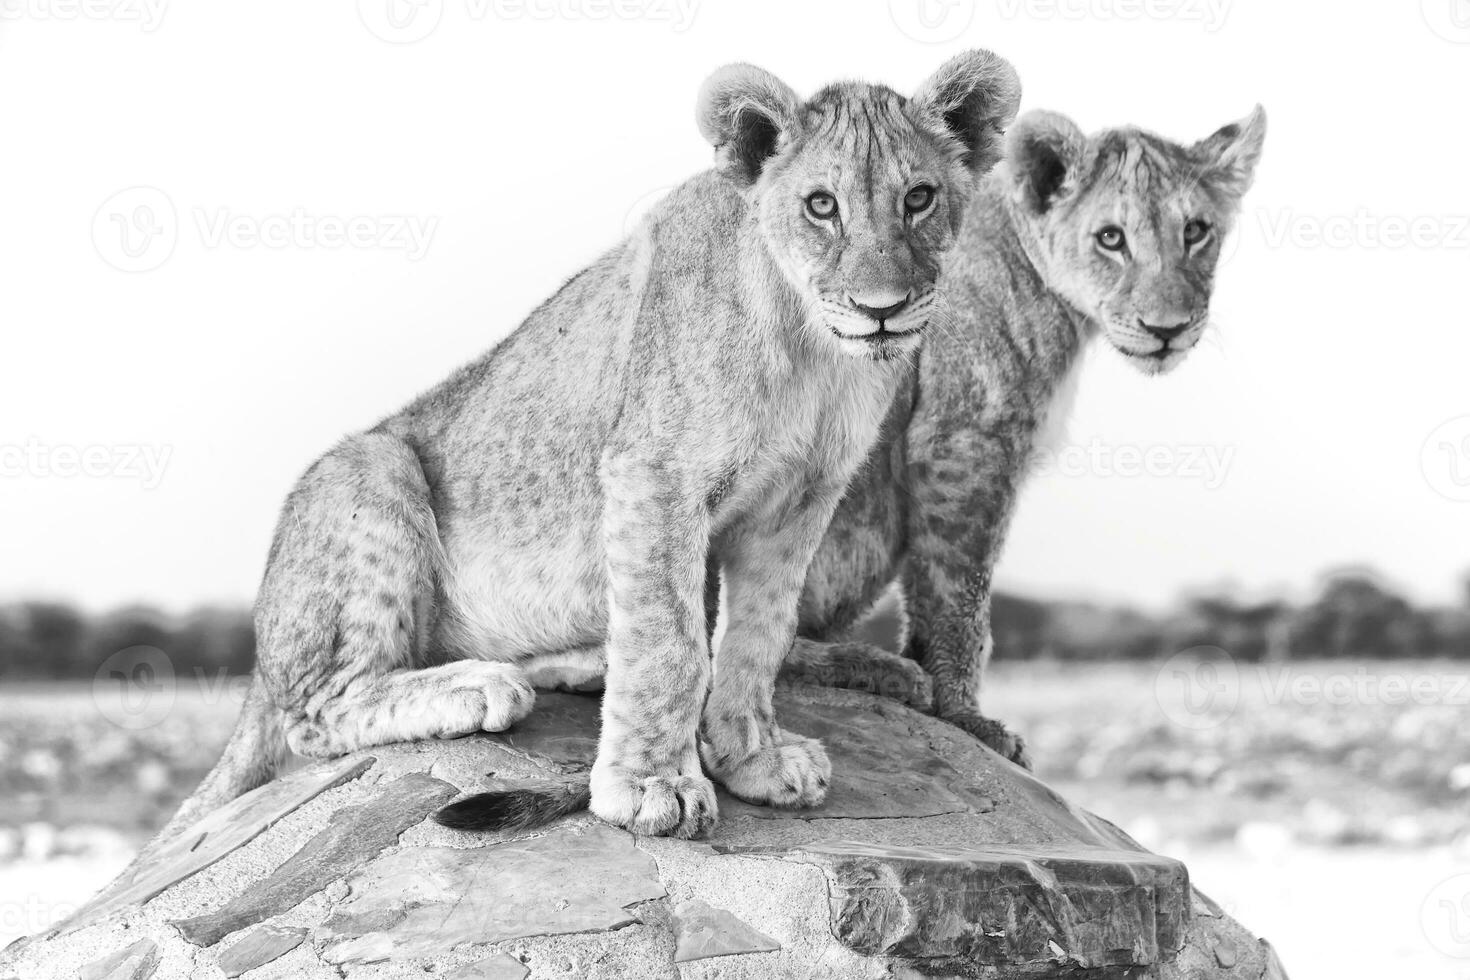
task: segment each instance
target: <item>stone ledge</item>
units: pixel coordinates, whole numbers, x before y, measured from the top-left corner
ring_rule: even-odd
[[[450,831],[424,820],[445,799],[506,782],[557,778],[586,768],[596,748],[597,701],[583,696],[545,694],[527,722],[501,736],[384,747],[356,757],[308,766],[213,813],[176,844],[125,876],[51,935],[32,938],[0,954],[0,976],[153,980],[181,977],[387,977],[422,971],[453,977],[724,978],[1034,977],[1285,978],[1271,950],[1194,893],[1181,863],[1145,852],[1110,824],[1068,804],[1033,776],[1001,760],[963,732],[899,705],[856,693],[802,688],[782,692],[777,707],[787,728],[825,739],[834,764],[833,791],[824,808],[801,813],[748,806],[721,794],[721,824],[708,842],[636,837],[580,814],[518,839]]]

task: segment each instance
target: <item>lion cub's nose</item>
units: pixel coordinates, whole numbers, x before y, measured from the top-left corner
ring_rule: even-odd
[[[847,298],[852,306],[865,315],[880,322],[894,317],[908,305],[911,295],[907,292],[876,292],[857,294],[848,293]]]
[[[1167,343],[1181,334],[1192,325],[1192,319],[1185,319],[1181,322],[1154,324],[1139,318],[1138,322],[1140,327],[1157,339]]]

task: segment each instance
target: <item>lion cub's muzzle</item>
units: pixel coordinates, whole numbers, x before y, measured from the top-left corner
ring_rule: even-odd
[[[1123,317],[1106,321],[1105,331],[1108,341],[1136,367],[1149,375],[1166,373],[1178,366],[1198,343],[1208,323],[1208,310],[1202,310],[1163,315],[1154,312],[1148,317],[1133,311]]]
[[[826,327],[851,351],[856,352],[865,347],[872,353],[881,356],[889,356],[916,345],[927,322],[932,298],[932,286],[921,290],[897,291],[845,292],[841,300],[824,298],[821,305]]]

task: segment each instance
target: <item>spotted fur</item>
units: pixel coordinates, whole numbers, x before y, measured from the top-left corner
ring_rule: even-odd
[[[600,748],[589,780],[592,811],[635,832],[694,836],[711,827],[717,810],[705,767],[737,795],[759,803],[810,805],[821,801],[830,767],[819,743],[782,732],[770,709],[776,671],[794,635],[802,579],[850,475],[860,464],[914,356],[928,305],[860,321],[832,304],[889,290],[927,296],[1001,130],[1012,120],[1020,91],[1008,64],[985,51],[954,58],[910,100],[878,85],[835,84],[805,103],[775,77],[747,65],[721,69],[700,91],[698,124],[717,149],[718,168],[677,187],[633,235],[575,277],[492,352],[366,433],[350,437],[312,466],[285,504],[257,605],[257,681],[281,715],[291,749],[327,757],[385,742],[504,729],[533,708],[532,684],[585,683],[607,662]],[[708,565],[724,578],[730,621],[711,677],[705,598]],[[531,820],[535,801],[478,803],[454,811],[477,825]],[[939,188],[932,210],[905,217],[901,202],[916,180]],[[816,189],[836,197],[837,217],[814,219],[807,202]],[[244,772],[251,759],[225,758],[225,772]],[[576,791],[542,807],[561,813]]]
[[[1006,161],[982,186],[940,280],[946,306],[912,374],[890,408],[874,453],[845,496],[806,580],[798,640],[783,672],[794,679],[892,690],[911,700],[924,694],[903,659],[850,642],[834,650],[893,580],[900,580],[909,624],[905,655],[923,666],[933,683],[933,709],[1013,760],[1026,762],[1022,741],[979,710],[980,679],[991,648],[989,617],[991,576],[1027,466],[1047,420],[1064,400],[1081,349],[1099,336],[1148,375],[1170,370],[1182,360],[1205,328],[1219,246],[1251,181],[1266,129],[1260,111],[1190,147],[1133,129],[1108,130],[1087,139],[1070,121],[1050,113],[1028,113],[1009,134]],[[1114,224],[1123,230],[1130,249],[1126,256],[1100,248],[1096,233]],[[1186,249],[1182,232],[1188,220],[1205,220],[1212,226],[1208,238]],[[1183,325],[1167,339],[1157,338],[1139,323]],[[860,649],[869,660],[866,672],[854,667]]]

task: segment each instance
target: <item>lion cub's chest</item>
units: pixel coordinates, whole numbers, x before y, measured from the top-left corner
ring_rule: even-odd
[[[744,429],[733,441],[737,451],[715,492],[719,498],[713,513],[716,529],[727,527],[747,517],[770,515],[786,510],[791,502],[813,494],[839,496],[878,438],[880,426],[896,390],[897,373],[890,366],[856,361],[850,364],[839,362],[835,369],[810,374],[774,388],[739,428]]]

